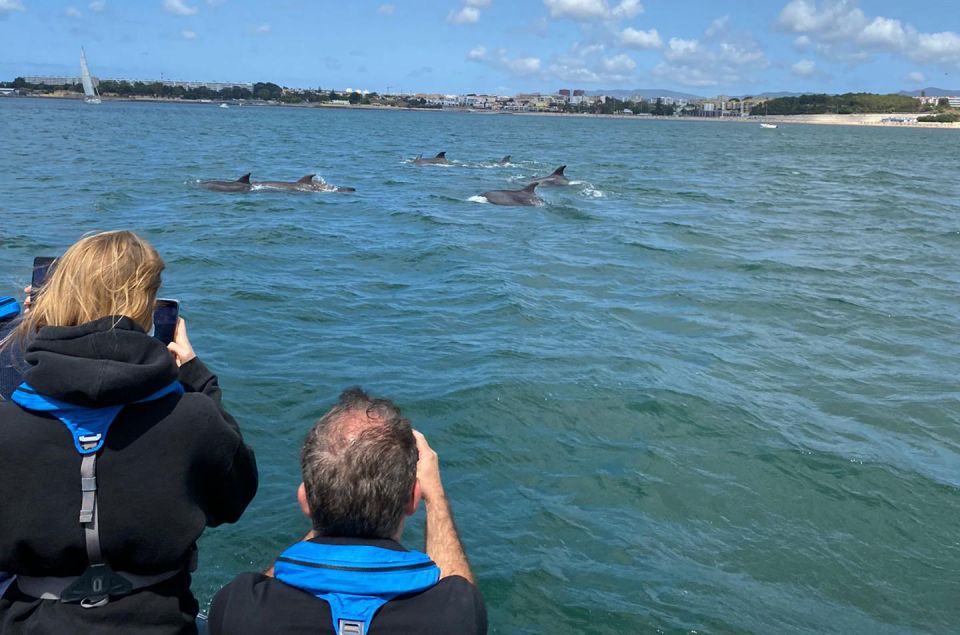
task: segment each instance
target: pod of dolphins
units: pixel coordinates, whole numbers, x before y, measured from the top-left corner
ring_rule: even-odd
[[[205,189],[220,192],[248,192],[254,190],[272,190],[314,192],[355,192],[355,188],[334,186],[321,180],[315,180],[315,174],[308,174],[294,182],[280,181],[271,181],[253,182],[249,179],[252,174],[248,173],[233,181],[221,180],[200,181],[199,186]],[[566,165],[562,165],[549,175],[534,178],[527,186],[519,190],[492,190],[480,194],[487,202],[498,205],[519,206],[543,205],[543,200],[536,195],[536,187],[565,186],[571,183],[564,173]],[[425,158],[420,154],[409,162],[415,165],[445,165],[450,163],[446,158],[446,152],[440,152],[436,156]],[[497,161],[501,165],[509,164],[512,156],[508,155]]]

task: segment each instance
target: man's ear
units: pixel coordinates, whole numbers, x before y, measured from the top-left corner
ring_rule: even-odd
[[[306,495],[305,486],[303,482],[301,482],[297,491],[297,499],[303,514],[308,518],[312,518],[311,512]]]
[[[420,484],[418,479],[416,479],[414,487],[411,496],[404,511],[406,516],[412,516],[417,511],[422,497]]]

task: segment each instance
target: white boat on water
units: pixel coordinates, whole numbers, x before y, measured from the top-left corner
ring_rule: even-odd
[[[777,129],[778,125],[776,124],[762,123],[760,124],[762,128],[771,129]]]
[[[90,104],[100,104],[101,100],[99,95],[94,86],[92,80],[87,63],[84,50],[81,46],[80,66],[81,70],[81,80],[83,85],[85,97],[83,102]]]
[[[225,103],[222,103],[218,106],[221,108],[225,109],[229,108],[229,105]]]

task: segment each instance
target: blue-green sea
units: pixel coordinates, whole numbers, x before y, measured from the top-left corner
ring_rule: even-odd
[[[724,633],[949,634],[960,627],[960,131],[787,125],[781,127],[639,120],[106,102],[96,107],[73,101],[0,98],[0,294],[20,293],[36,255],[56,255],[88,231],[130,227],[148,237],[166,259],[162,296],[180,298],[195,350],[219,375],[226,403],[259,456],[261,490],[239,524],[206,531],[194,587],[203,605],[240,570],[260,570],[308,529],[296,505],[299,445],[306,431],[344,387],[357,384],[397,401],[436,448],[463,540],[485,597],[493,633]],[[235,179],[247,171],[257,180],[294,180],[311,172],[356,194],[259,192],[223,195],[198,188],[200,179]],[[542,191],[543,207],[501,207],[469,200],[487,189],[517,188],[563,163],[573,186]],[[451,166],[414,166],[407,159],[446,150]],[[408,526],[405,543],[422,546],[422,510]]]

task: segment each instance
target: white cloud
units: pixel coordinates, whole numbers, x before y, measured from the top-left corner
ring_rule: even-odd
[[[9,12],[18,11],[22,12],[26,10],[24,6],[20,0],[0,0],[0,13],[4,13]]]
[[[541,63],[540,59],[535,57],[524,57],[507,61],[507,68],[513,73],[517,75],[524,76],[535,74],[540,71]]]
[[[260,33],[266,34],[271,32],[271,25],[267,22],[256,27],[255,32]]]
[[[106,8],[107,4],[106,0],[95,0],[89,3],[88,7],[91,12],[98,13],[103,12]]]
[[[940,32],[938,33],[915,33],[913,38],[916,48],[909,57],[916,60],[943,63],[952,63],[960,66],[960,36],[953,32]]]
[[[899,20],[895,20],[882,17],[877,17],[864,28],[858,39],[862,44],[873,45],[884,47],[901,48],[906,45],[907,33]]]
[[[181,16],[187,16],[197,14],[198,8],[187,5],[184,0],[164,0],[163,7],[169,13]]]
[[[712,23],[705,32],[705,39],[670,38],[663,50],[663,60],[651,71],[654,76],[689,86],[701,87],[726,85],[746,81],[751,71],[765,68],[770,65],[763,50],[747,35],[732,33],[729,27],[729,20],[721,18]]]
[[[492,0],[466,0],[465,4],[470,7],[479,8],[488,8],[491,4]]]
[[[639,0],[623,0],[612,9],[606,0],[543,0],[550,12],[550,16],[554,18],[567,18],[577,21],[616,20],[630,19],[642,13],[645,9]]]
[[[664,54],[665,59],[672,61],[695,60],[699,57],[700,44],[697,39],[670,38],[667,49]]]
[[[468,54],[467,59],[473,61],[483,61],[487,59],[487,49],[483,46],[477,46],[471,50]]]
[[[379,14],[389,16],[394,15],[395,11],[395,6],[392,4],[382,4],[378,7],[377,11]]]
[[[910,73],[906,76],[906,80],[911,83],[917,84],[921,84],[926,82],[926,76],[921,72],[915,71]]]
[[[727,30],[729,22],[729,16],[722,16],[722,17],[715,19],[706,30],[705,35],[709,38],[724,34]]]
[[[636,62],[628,55],[620,53],[609,57],[603,44],[580,45],[576,43],[568,54],[556,56],[549,65],[544,74],[544,78],[573,83],[622,84],[635,81]]]
[[[619,34],[619,44],[624,47],[628,48],[645,49],[657,49],[663,47],[663,42],[657,30],[653,29],[645,31],[639,30],[631,27],[627,27]]]
[[[470,24],[477,23],[480,18],[480,12],[477,8],[470,6],[465,6],[458,11],[451,10],[448,14],[447,21],[455,24]]]
[[[644,8],[639,0],[623,0],[618,6],[613,9],[611,13],[614,18],[621,19],[631,19],[643,13]]]
[[[800,77],[809,77],[815,74],[816,70],[816,64],[814,61],[803,59],[792,65],[791,69],[793,74]]]
[[[186,40],[196,40],[197,35],[194,31],[186,30],[182,30],[181,33],[182,38]]]
[[[811,46],[812,42],[810,38],[806,35],[802,35],[795,38],[794,42],[794,46],[801,50],[807,49]]]
[[[73,18],[77,18],[81,17],[81,12],[73,6],[69,6],[65,8],[64,14],[68,17]]]
[[[625,54],[620,54],[609,58],[604,58],[601,63],[603,70],[607,73],[620,75],[629,73],[635,70],[637,65],[635,61]]]
[[[796,43],[806,46],[814,42],[819,53],[834,59],[854,64],[867,60],[871,51],[890,53],[916,62],[933,63],[960,69],[960,35],[951,31],[932,33],[921,32],[911,25],[898,20],[881,16],[870,18],[859,8],[854,0],[827,0],[821,4],[813,0],[790,0],[780,13],[777,24],[781,30],[799,34]]]

